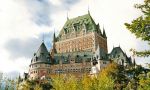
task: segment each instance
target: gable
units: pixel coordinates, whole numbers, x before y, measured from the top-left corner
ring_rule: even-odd
[[[76,18],[71,19],[67,20],[65,24],[61,30],[57,38],[60,39],[61,39],[62,36],[68,34],[72,33],[73,32],[79,32],[83,30],[84,29],[86,29],[86,32],[96,31],[97,27],[96,29],[96,25],[93,19],[90,14],[86,14],[86,15],[76,17]]]

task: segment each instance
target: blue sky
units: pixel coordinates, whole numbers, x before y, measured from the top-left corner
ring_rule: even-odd
[[[144,0],[2,0],[0,4],[0,48],[2,53],[1,54],[0,61],[1,59],[0,67],[0,71],[7,72],[17,71],[22,73],[23,71],[27,72],[30,61],[34,52],[36,52],[42,41],[43,34],[45,38],[45,42],[48,48],[49,49],[50,49],[52,40],[52,36],[55,28],[55,31],[57,36],[59,32],[67,19],[67,14],[68,12],[68,17],[71,18],[86,14],[87,14],[88,10],[88,6],[92,16],[96,23],[100,23],[101,28],[105,27],[106,32],[108,39],[108,49],[109,53],[112,50],[113,46],[118,46],[120,45],[122,49],[126,52],[128,56],[131,56],[131,53],[129,51],[130,48],[134,48],[138,50],[144,50],[148,48],[149,46],[144,42],[139,39],[135,39],[137,38],[127,30],[124,25],[125,22],[130,22],[134,19],[141,15],[142,15],[141,12],[133,7],[135,3],[140,3]],[[135,61],[139,64],[143,64],[149,62],[149,60],[145,58],[143,59],[142,57],[142,61],[140,58]]]

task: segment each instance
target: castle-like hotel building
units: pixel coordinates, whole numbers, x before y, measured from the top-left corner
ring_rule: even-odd
[[[34,55],[29,66],[29,78],[32,79],[41,78],[42,76],[46,76],[58,74],[73,74],[80,78],[84,73],[91,74],[92,74],[91,69],[94,65],[99,71],[103,68],[107,66],[110,62],[110,60],[115,60],[113,61],[117,63],[124,66],[127,66],[132,64],[131,59],[124,53],[120,47],[116,47],[109,53],[108,54],[107,41],[107,37],[105,31],[105,29],[101,30],[99,24],[96,24],[90,14],[89,12],[88,14],[71,19],[67,19],[66,23],[65,24],[61,30],[58,36],[56,37],[54,32],[53,39],[53,46],[49,53],[43,41],[41,45],[37,51]]]

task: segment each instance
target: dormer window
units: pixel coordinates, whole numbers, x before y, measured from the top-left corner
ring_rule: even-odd
[[[38,57],[34,58],[37,60],[35,61],[38,61]]]
[[[98,60],[98,55],[96,57]]]
[[[67,62],[69,60],[66,59],[63,61]]]
[[[74,26],[75,31],[79,31],[80,30],[80,26],[79,23],[75,23],[73,26]]]
[[[44,55],[44,53],[41,53],[41,55]]]
[[[51,59],[47,58],[48,61],[51,61],[49,60]]]
[[[88,55],[84,54],[84,58],[85,57]]]
[[[67,28],[64,28],[65,35],[66,34],[68,33]]]
[[[34,56],[36,56],[36,53],[34,53]]]

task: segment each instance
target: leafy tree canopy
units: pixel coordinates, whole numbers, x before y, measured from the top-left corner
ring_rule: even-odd
[[[144,4],[136,4],[135,7],[136,8],[141,10],[143,14],[143,15],[139,17],[134,20],[129,24],[130,23],[125,23],[125,25],[127,28],[131,33],[136,34],[134,35],[138,38],[141,38],[142,40],[147,41],[150,46],[150,0],[144,0]],[[149,56],[150,54],[150,50],[147,50],[143,51],[136,51],[135,55],[136,54],[138,56]]]

